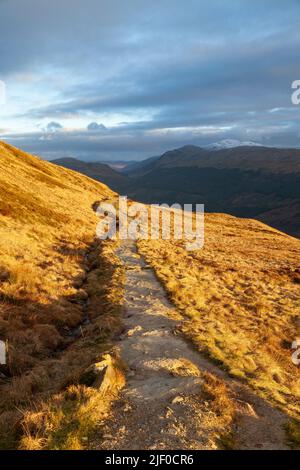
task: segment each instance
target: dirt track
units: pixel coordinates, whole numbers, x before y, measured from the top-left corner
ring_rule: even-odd
[[[285,415],[258,397],[243,385],[227,377],[225,373],[199,354],[182,338],[175,334],[175,327],[183,319],[168,300],[163,288],[156,278],[152,270],[137,253],[135,243],[129,241],[122,244],[118,254],[126,269],[126,283],[125,287],[126,307],[124,322],[125,329],[116,346],[123,360],[128,368],[126,385],[119,400],[115,403],[110,420],[104,424],[99,435],[100,446],[96,443],[95,448],[110,449],[214,449],[220,448],[218,437],[220,430],[218,418],[201,396],[202,372],[209,372],[224,380],[228,386],[236,408],[236,418],[233,430],[235,446],[239,449],[286,449],[283,426],[286,420]]]

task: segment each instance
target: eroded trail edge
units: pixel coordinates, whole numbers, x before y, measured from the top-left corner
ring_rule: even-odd
[[[232,444],[237,449],[286,449],[284,427],[287,417],[241,384],[227,377],[225,373],[194,350],[191,345],[176,333],[176,327],[183,318],[169,301],[163,288],[152,270],[138,253],[134,242],[126,241],[119,248],[118,255],[126,270],[124,332],[121,336],[116,347],[127,368],[126,385],[119,400],[114,404],[111,419],[102,425],[95,447],[105,449],[217,449],[226,447],[229,436],[233,435]],[[205,398],[203,387],[206,373],[212,374],[226,384],[234,407],[234,420],[229,424],[225,400],[223,410],[212,408],[210,400]]]

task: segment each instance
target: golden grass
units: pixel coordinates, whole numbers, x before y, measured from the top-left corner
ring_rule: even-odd
[[[290,419],[286,426],[287,437],[287,441],[289,445],[292,449],[299,450],[300,446],[300,421],[296,419]]]
[[[206,404],[208,401],[209,408],[217,424],[216,426],[217,432],[216,439],[221,448],[228,450],[234,448],[234,434],[233,429],[235,418],[235,405],[224,382],[213,375],[209,373],[202,373],[203,382],[201,390],[202,398]]]
[[[300,286],[299,282],[300,250],[300,241],[270,228],[259,222],[218,214],[208,214],[205,218],[205,248],[195,251],[187,251],[182,241],[167,241],[163,240],[139,241],[139,251],[145,256],[148,263],[152,265],[174,303],[185,316],[180,328],[181,332],[194,343],[199,350],[209,356],[232,375],[248,383],[265,397],[275,402],[293,415],[300,416],[300,378],[299,369],[291,361],[291,342],[300,336]]]
[[[82,384],[76,384],[70,385],[63,391],[51,397],[49,401],[42,401],[36,405],[34,409],[25,411],[22,418],[21,425],[23,432],[20,441],[20,449],[25,450],[83,450],[88,444],[89,438],[92,437],[97,427],[103,420],[107,418],[110,408],[111,402],[117,398],[119,392],[123,387],[125,382],[123,370],[123,366],[119,359],[115,357],[113,367],[114,379],[108,374],[107,382],[109,382],[109,387],[89,387]]]
[[[114,197],[114,193],[107,187],[84,176],[41,160],[4,143],[0,143],[0,339],[8,342],[8,366],[1,367],[7,379],[0,378],[0,448],[11,448],[15,446],[20,432],[21,408],[30,414],[38,401],[50,400],[52,395],[58,393],[75,380],[81,370],[95,361],[108,346],[107,342],[112,331],[119,328],[123,296],[122,286],[123,272],[115,254],[116,242],[94,242],[97,218],[93,209],[95,202]],[[33,443],[21,444],[26,448],[42,447],[44,442],[35,439]],[[81,330],[80,324],[88,315],[91,323]]]
[[[94,242],[97,219],[95,213],[96,201],[115,199],[116,195],[105,186],[86,177],[38,159],[0,142],[0,339],[8,341],[8,367],[2,369],[8,378],[0,380],[0,448],[46,449],[82,449],[92,430],[108,411],[96,389],[78,383],[83,370],[98,359],[101,354],[109,349],[111,333],[119,328],[123,299],[123,272],[115,253],[117,242]],[[293,416],[299,418],[300,378],[299,369],[291,363],[291,342],[300,336],[300,242],[258,222],[224,215],[206,215],[206,241],[204,249],[189,252],[182,241],[139,241],[139,248],[164,284],[173,302],[185,316],[179,330],[201,351],[209,356],[234,376],[248,383],[265,397],[281,406]],[[217,415],[222,408],[224,427],[233,420],[231,404],[221,384],[215,383],[208,376],[204,390]],[[288,432],[298,440],[298,421],[293,421]],[[87,315],[92,322],[82,329],[80,324]],[[223,445],[231,447],[230,435],[225,435]],[[223,412],[228,407],[228,415]]]

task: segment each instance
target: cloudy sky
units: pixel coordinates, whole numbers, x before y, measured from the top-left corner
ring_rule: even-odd
[[[88,160],[104,160],[139,159],[160,154],[166,150],[187,144],[203,145],[225,139],[251,140],[267,145],[300,147],[300,107],[291,103],[291,83],[300,77],[299,53],[300,49],[300,0],[290,0],[151,0],[0,0],[0,78],[6,85],[6,104],[0,104],[0,138],[31,152],[49,159],[65,156],[71,156]]]

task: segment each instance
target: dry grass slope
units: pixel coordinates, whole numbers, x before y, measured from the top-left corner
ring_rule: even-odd
[[[122,270],[114,253],[115,244],[111,242],[100,244],[94,241],[97,218],[92,208],[94,202],[114,197],[114,193],[107,187],[84,176],[48,163],[4,143],[0,143],[0,338],[8,343],[8,366],[3,366],[0,376],[1,406],[0,427],[0,448],[16,447],[20,432],[30,420],[30,408],[33,402],[36,414],[47,408],[49,422],[49,409],[56,408],[53,417],[65,415],[63,410],[71,408],[66,402],[65,391],[68,386],[76,387],[76,379],[81,370],[97,360],[100,352],[105,350],[110,333],[120,326],[119,315],[122,303]],[[74,393],[81,397],[80,406],[88,406],[89,398],[93,393],[88,387],[80,386]],[[27,447],[39,448],[51,441],[48,430],[40,440],[27,440]],[[72,435],[77,447],[82,446],[72,429]],[[26,418],[22,428],[22,414],[19,410],[24,410]],[[68,419],[57,419],[61,427]],[[52,419],[51,430],[56,428]],[[49,402],[55,394],[54,404]]]
[[[116,242],[99,243],[94,240],[97,218],[92,209],[97,201],[112,199],[116,196],[109,188],[86,177],[43,161],[0,142],[0,338],[8,343],[8,365],[0,368],[0,448],[47,449],[83,449],[96,424],[107,415],[108,405],[96,388],[81,381],[82,373],[89,365],[100,361],[103,352],[110,350],[110,336],[120,327],[123,298],[124,272],[115,253]],[[232,375],[244,381],[273,403],[283,408],[293,417],[288,430],[293,441],[299,441],[300,395],[300,370],[291,363],[291,342],[300,335],[300,242],[259,222],[218,214],[206,215],[206,242],[203,250],[189,252],[182,241],[139,241],[139,250],[154,268],[174,303],[186,318],[180,325],[181,332],[201,351],[209,356]],[[225,389],[211,377],[207,377],[203,392],[217,416],[220,410],[228,410],[223,427],[230,427],[234,413]],[[231,447],[230,436],[224,434],[223,447]]]
[[[283,408],[296,418],[300,418],[300,370],[291,362],[291,344],[300,334],[300,241],[274,230],[259,222],[218,214],[206,214],[205,248],[197,251],[187,251],[182,241],[139,241],[139,250],[154,268],[159,278],[165,286],[172,300],[186,318],[181,327],[182,333],[193,342],[195,346],[227,370],[232,375],[248,383],[262,395]]]

